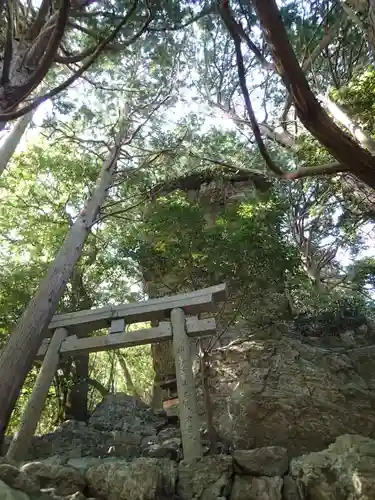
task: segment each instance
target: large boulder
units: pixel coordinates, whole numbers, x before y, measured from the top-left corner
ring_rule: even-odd
[[[96,497],[111,500],[154,500],[163,494],[168,495],[173,495],[177,477],[177,471],[176,464],[172,462],[160,459],[146,458],[139,458],[130,463],[118,460],[105,463],[104,462],[94,465],[87,470],[85,475],[88,486],[88,490],[90,494]]]
[[[42,460],[56,455],[69,459],[74,459],[87,456],[104,458],[110,456],[131,459],[144,455],[144,443],[152,440],[157,441],[157,432],[168,424],[168,419],[166,413],[162,411],[156,412],[137,398],[120,393],[114,395],[108,395],[95,409],[88,423],[70,420],[64,422],[52,432],[41,436],[35,436],[32,441],[24,460]],[[175,454],[169,447],[165,454]],[[5,452],[9,443],[8,438]]]
[[[189,500],[193,499],[200,500],[214,500],[222,496],[226,497],[230,491],[231,487],[233,472],[232,457],[219,454],[218,456],[205,457],[196,461],[184,461],[180,462],[178,470],[178,478],[177,491],[178,495],[181,500]]]
[[[230,496],[230,500],[282,500],[282,490],[283,480],[279,477],[267,477],[235,476],[233,488]]]
[[[3,460],[0,466],[0,500],[85,500],[86,496],[83,493],[86,483],[82,474],[75,469],[55,464],[51,465],[46,463],[36,462],[26,464],[20,468]]]
[[[20,471],[32,479],[34,483],[38,485],[40,489],[50,488],[54,488],[57,495],[65,496],[67,495],[71,495],[79,491],[83,491],[85,489],[86,483],[84,478],[78,470],[72,467],[57,465],[49,465],[42,462],[31,462],[22,466]]]
[[[39,492],[40,487],[38,482],[34,481],[30,476],[13,465],[6,463],[2,463],[0,466],[0,480],[6,483],[10,487],[15,489],[24,491],[26,493],[34,493]]]
[[[375,441],[365,437],[354,435],[342,435],[326,450],[312,453],[293,459],[290,465],[290,474],[297,486],[298,496],[286,497],[294,500],[371,500],[375,498]]]
[[[43,435],[34,437],[25,459],[30,460],[48,459],[46,458],[56,455],[67,458],[77,458],[85,456],[101,457],[112,456],[117,456],[130,459],[134,457],[140,456],[140,445],[142,437],[139,433],[134,433],[126,431],[103,431],[87,425],[83,422],[71,421],[65,421],[53,432]]]
[[[14,489],[9,486],[4,482],[0,479],[0,499],[3,500],[30,500],[28,495],[24,492],[23,491]]]
[[[89,420],[89,426],[104,431],[121,431],[131,433],[135,433],[143,436],[147,435],[151,435],[155,433],[155,429],[166,423],[166,415],[159,412],[153,412],[152,409],[138,398],[122,393],[107,395],[100,404],[96,407]]]
[[[253,476],[282,476],[288,471],[289,463],[287,452],[285,448],[273,446],[249,450],[237,450],[232,453],[236,472]]]
[[[347,433],[375,437],[375,346],[347,348],[338,336],[329,342],[322,338],[303,338],[298,335],[291,335],[274,328],[257,335],[249,335],[215,351],[212,356],[209,376],[210,392],[215,424],[221,438],[229,442],[235,449],[249,449],[270,446],[281,446],[286,448],[291,457],[304,453],[324,449],[340,435]],[[203,419],[203,399],[200,394],[200,408]]]

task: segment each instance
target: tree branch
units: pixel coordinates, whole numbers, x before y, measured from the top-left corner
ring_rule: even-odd
[[[38,12],[36,20],[34,22],[27,32],[25,36],[26,38],[35,39],[39,34],[44,24],[50,5],[50,0],[43,0]]]
[[[251,125],[259,150],[269,169],[278,177],[283,177],[283,170],[277,165],[274,162],[268,153],[264,143],[262,137],[251,102],[246,83],[245,70],[241,47],[241,38],[236,29],[236,24],[230,21],[232,20],[230,13],[222,16],[223,21],[229,32],[234,42],[238,72],[240,84]],[[221,8],[220,13],[225,12],[225,8]]]
[[[341,22],[341,19],[337,19],[331,28],[325,33],[323,37],[318,43],[311,53],[307,60],[302,64],[302,70],[306,75],[310,70],[314,62],[322,51],[326,49],[330,43],[333,37],[337,32]],[[292,98],[290,94],[288,94],[285,104],[281,119],[281,122],[284,123],[287,121],[287,116],[290,108],[292,104]]]
[[[327,95],[320,94],[318,97],[323,104],[333,117],[335,119],[345,127],[360,144],[364,148],[368,149],[372,155],[375,155],[375,141],[372,137],[353,121],[349,115],[335,102],[330,99]]]
[[[65,64],[69,64],[81,62],[81,61],[95,52],[96,48],[96,46],[92,46],[81,52],[77,54],[73,55],[61,56],[58,54],[56,54],[54,60],[56,63]]]
[[[274,59],[276,67],[292,97],[297,115],[306,128],[327,150],[341,164],[340,171],[349,171],[366,184],[375,189],[375,158],[366,150],[361,147],[334,123],[319,103],[311,90],[304,74],[298,62],[288,39],[285,27],[282,20],[275,0],[253,0],[252,2],[255,8]],[[333,170],[337,173],[337,167]]]
[[[127,14],[122,21],[105,40],[98,45],[95,51],[81,67],[72,76],[43,96],[36,99],[31,103],[18,110],[0,114],[0,122],[14,119],[19,117],[37,107],[42,103],[58,94],[67,88],[83,74],[92,64],[96,59],[100,53],[104,50],[105,46],[113,40],[128,21],[135,10],[138,2],[136,0]],[[124,46],[128,46],[135,42],[145,31],[151,21],[151,17],[150,15],[142,27]]]
[[[310,167],[301,167],[294,171],[290,172],[283,172],[283,178],[287,180],[293,180],[311,176],[324,175],[331,175],[337,173],[341,173],[349,171],[349,168],[341,164],[336,162]]]
[[[54,57],[64,33],[69,13],[70,0],[61,0],[61,5],[59,11],[59,15],[52,35],[46,50],[38,66],[30,78],[24,85],[20,85],[17,90],[19,94],[18,99],[13,103],[9,109],[9,112],[16,107],[26,96],[30,94],[43,79],[50,68]],[[32,111],[32,108],[25,112]],[[2,117],[0,114],[0,119],[2,122]]]
[[[228,1],[222,0],[218,3],[219,13],[224,25],[227,28],[229,33],[233,36],[234,33],[242,40],[246,43],[250,51],[253,53],[264,69],[269,70],[274,69],[274,65],[268,62],[263,55],[259,49],[255,44],[249,37],[245,32],[240,22],[237,22],[234,18],[233,14],[231,13]]]
[[[164,31],[177,31],[185,28],[194,23],[200,19],[215,12],[215,6],[213,2],[212,4],[205,8],[198,14],[190,19],[183,24],[174,26],[151,27],[150,26],[149,31],[157,32]]]

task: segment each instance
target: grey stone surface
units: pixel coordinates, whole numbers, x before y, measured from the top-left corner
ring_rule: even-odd
[[[168,426],[157,434],[157,439],[160,444],[163,444],[166,440],[170,439],[177,438],[181,440],[181,433],[179,427],[172,426]]]
[[[365,346],[348,350],[337,336],[340,348],[327,347],[320,339],[318,344],[314,344],[308,339],[283,335],[280,339],[266,338],[259,339],[256,334],[249,335],[246,340],[238,341],[213,353],[209,375],[210,391],[215,426],[221,438],[231,443],[235,449],[250,449],[268,446],[281,446],[287,449],[290,457],[324,449],[337,437],[345,433],[353,433],[375,438],[375,346]],[[203,398],[200,391],[199,401],[202,422],[204,422],[204,411]]]
[[[74,494],[78,491],[83,491],[86,485],[84,478],[78,470],[72,467],[57,465],[48,465],[42,462],[32,462],[22,466],[20,470],[28,476],[40,488],[55,488],[56,494],[62,496]]]
[[[305,495],[303,490],[304,490],[302,485],[298,485],[295,479],[291,475],[286,475],[283,479],[283,483],[282,494],[283,500],[305,500]]]
[[[30,500],[28,495],[24,492],[19,490],[14,489],[9,486],[4,482],[0,479],[0,499],[3,500]]]
[[[259,448],[251,450],[235,450],[232,455],[235,465],[235,469],[237,473],[242,474],[256,476],[282,476],[287,472],[289,465],[287,450],[284,448],[276,446],[271,446],[269,447]]]
[[[136,398],[121,393],[114,395],[109,395],[98,405],[91,417],[88,426],[85,422],[65,421],[53,432],[40,436],[34,436],[26,460],[46,460],[53,456],[57,457],[60,463],[68,460],[85,456],[101,457],[114,456],[129,459],[141,456],[144,443],[151,439],[160,442],[156,435],[158,430],[166,426],[168,421],[164,411],[153,412],[149,407]]]
[[[158,494],[162,494],[166,492],[171,493],[175,486],[176,478],[176,466],[159,459],[145,458],[139,458],[130,463],[118,460],[111,463],[103,463],[92,466],[87,471],[85,476],[87,481],[90,494],[96,497],[103,497],[109,500],[154,500]]]
[[[235,476],[233,488],[231,493],[230,500],[282,500],[282,490],[283,480],[279,477],[262,477],[240,476]]]
[[[356,435],[342,435],[324,451],[307,454],[292,460],[290,466],[290,473],[295,480],[301,491],[303,491],[309,500],[370,500],[375,499],[375,440]]]
[[[178,467],[178,475],[177,492],[181,500],[189,500],[193,499],[206,500],[215,500],[221,496],[226,496],[230,490],[231,486],[233,472],[232,457],[221,455],[218,456],[206,457],[196,461],[181,461]]]
[[[134,432],[134,428],[138,427],[138,432],[144,436],[154,433],[155,426],[165,422],[166,424],[166,417],[165,412],[157,411],[156,413],[152,411],[150,407],[137,398],[123,393],[118,393],[114,395],[108,395],[96,408],[90,418],[89,423],[89,427],[93,427],[102,431],[115,431],[115,430],[128,432],[130,431]]]
[[[18,468],[12,465],[3,463],[5,464],[0,464],[0,480],[4,481],[6,484],[12,488],[24,491],[26,493],[30,494],[39,492],[39,487],[38,482],[33,481],[33,479],[24,472]]]
[[[177,460],[179,457],[179,450],[174,449],[170,447],[164,446],[162,446],[158,444],[155,444],[148,447],[143,451],[143,455],[146,457],[159,458],[167,458],[173,460]]]

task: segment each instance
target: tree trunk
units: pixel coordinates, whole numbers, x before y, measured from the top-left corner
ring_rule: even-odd
[[[77,355],[73,357],[73,384],[70,388],[66,402],[65,415],[65,419],[69,420],[71,419],[79,421],[87,421],[88,417],[88,394],[89,386],[87,382],[89,375],[89,353]],[[71,277],[72,295],[72,306],[73,310],[88,310],[93,306],[93,302],[85,287],[83,276],[83,271],[79,265],[76,265]],[[91,258],[86,264],[88,268],[96,260],[97,252],[94,251]]]
[[[70,389],[68,394],[66,407],[65,410],[65,420],[73,420],[86,422],[88,419],[88,411],[87,407],[88,399],[88,393],[89,385],[87,381],[88,380],[89,366],[89,353],[74,356],[74,364],[73,385]]]
[[[359,126],[355,122],[338,104],[333,101],[327,96],[319,95],[318,97],[322,102],[325,107],[333,117],[336,120],[348,130],[351,134],[358,142],[361,146],[371,152],[372,155],[375,155],[375,140]]]
[[[30,112],[19,119],[14,126],[5,139],[0,149],[0,177],[7,166],[9,161],[13,155],[25,132],[29,124],[31,123],[33,114],[34,113]]]
[[[133,396],[138,397],[136,398],[142,399],[134,384],[125,356],[119,352],[117,352],[116,355],[120,365],[123,371],[126,384],[127,388]]]
[[[375,189],[375,158],[367,151],[361,147],[337,126],[321,106],[311,90],[304,74],[298,62],[291,46],[275,0],[253,0],[253,4],[256,10],[277,69],[291,95],[298,117],[306,128],[338,161],[343,167],[343,171],[349,171],[369,186]]]
[[[95,190],[69,231],[55,259],[50,265],[47,273],[34,296],[18,322],[1,354],[0,361],[0,440],[4,436],[5,430],[26,376],[31,367],[46,330],[55,312],[59,301],[65,290],[67,283],[80,256],[87,237],[112,184],[114,172],[126,131],[125,122],[123,122],[115,139],[115,143],[102,167]]]

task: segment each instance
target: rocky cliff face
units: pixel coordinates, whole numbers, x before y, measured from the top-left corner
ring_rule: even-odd
[[[358,326],[357,332],[343,331],[337,335],[319,336],[318,330],[313,337],[306,337],[284,325],[275,326],[247,334],[212,354],[209,380],[215,425],[221,436],[235,448],[254,448],[272,445],[285,446],[291,456],[322,449],[343,433],[353,433],[375,438],[375,345],[374,332],[366,325]]]

